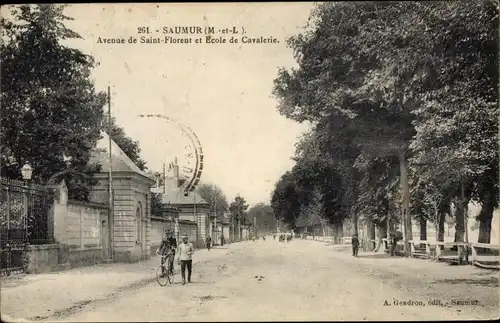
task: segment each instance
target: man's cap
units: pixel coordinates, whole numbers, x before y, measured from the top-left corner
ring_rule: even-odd
[[[187,234],[186,234],[182,235],[183,240],[185,237],[187,239],[188,238]]]

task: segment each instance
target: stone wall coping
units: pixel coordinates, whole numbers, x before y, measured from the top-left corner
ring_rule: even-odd
[[[151,220],[154,221],[167,222],[171,222],[171,219],[167,217],[153,216],[151,216]]]
[[[151,220],[154,221],[169,222],[172,221],[168,218],[155,216],[151,216]],[[196,223],[195,221],[179,219],[179,221],[178,219],[179,224],[183,224],[196,225]]]
[[[102,247],[88,247],[84,248],[69,248],[69,252],[78,252],[89,251],[93,251],[102,250]]]
[[[109,208],[107,204],[95,202],[88,202],[73,200],[68,200],[68,204],[86,207],[93,208],[98,208],[108,210],[108,208]]]
[[[31,250],[44,250],[57,249],[62,245],[58,244],[44,244],[42,245],[26,245],[26,249],[27,248]]]
[[[155,184],[155,180],[132,171],[112,171],[113,180],[124,179],[131,180],[143,184],[148,187],[146,193],[149,193],[150,187]],[[98,173],[92,173],[92,177],[99,180],[107,180],[109,175],[107,172],[100,172]]]
[[[187,220],[183,219],[179,219],[179,223],[182,224],[189,224],[196,225],[196,221]]]

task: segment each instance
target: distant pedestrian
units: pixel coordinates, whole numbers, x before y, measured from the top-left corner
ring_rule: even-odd
[[[225,242],[225,240],[223,235],[221,235],[221,246],[223,246]]]
[[[187,268],[188,274],[187,280],[189,284],[191,282],[192,266],[192,256],[194,253],[194,248],[192,243],[188,241],[188,235],[182,235],[182,244],[179,244],[178,251],[178,262],[181,267],[182,284],[183,286],[186,282],[185,272]]]
[[[359,241],[357,233],[355,233],[352,238],[351,240],[353,256],[356,257],[358,256],[359,246]]]
[[[211,248],[211,238],[212,237],[208,236],[206,238],[206,246],[208,250],[209,252]]]

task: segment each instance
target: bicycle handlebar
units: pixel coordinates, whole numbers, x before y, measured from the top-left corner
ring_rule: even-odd
[[[168,256],[172,255],[171,251],[165,255],[161,255],[157,252],[159,251],[156,251],[156,255],[162,257],[163,258],[170,257]]]

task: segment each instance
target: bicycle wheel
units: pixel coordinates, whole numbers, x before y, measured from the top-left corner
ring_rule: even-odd
[[[173,267],[171,271],[168,271],[168,274],[166,275],[169,283],[172,284],[173,284],[174,280],[174,274]]]
[[[166,286],[169,281],[170,280],[168,275],[164,275],[162,276],[163,267],[164,266],[160,265],[157,267],[156,274],[156,279],[159,285],[163,287]]]

